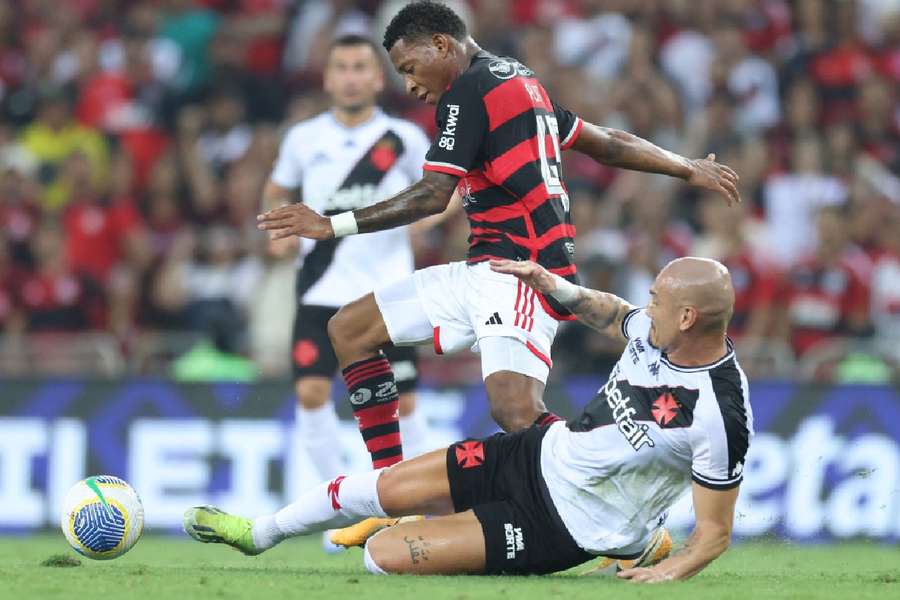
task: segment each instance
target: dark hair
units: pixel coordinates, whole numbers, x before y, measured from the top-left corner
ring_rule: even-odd
[[[374,41],[365,36],[357,34],[344,34],[332,40],[329,49],[329,53],[336,48],[341,47],[366,46],[370,47],[375,54],[379,55],[379,50]]]
[[[401,39],[409,39],[427,36],[437,33],[447,34],[459,41],[464,41],[467,35],[467,29],[461,18],[452,10],[442,3],[426,0],[418,0],[407,5],[394,16],[385,31],[383,43],[384,48],[389,51]]]

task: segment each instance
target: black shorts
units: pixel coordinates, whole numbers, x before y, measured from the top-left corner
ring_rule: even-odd
[[[338,308],[298,304],[293,326],[292,349],[292,358],[293,372],[295,380],[306,376],[316,376],[333,377],[338,370],[338,361],[327,333],[327,324],[330,318],[336,314]],[[398,347],[391,345],[384,349],[385,354],[393,368],[398,391],[404,393],[413,391],[417,385],[418,377],[415,347]]]
[[[470,440],[451,445],[446,456],[452,501],[457,512],[473,509],[482,527],[486,548],[486,574],[543,574],[568,569],[595,557],[580,548],[568,532],[551,500],[540,467],[541,443],[547,427],[532,427],[526,430],[509,434],[497,434],[483,440]]]

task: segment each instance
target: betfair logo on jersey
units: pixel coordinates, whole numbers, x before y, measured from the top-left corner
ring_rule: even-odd
[[[504,530],[506,541],[506,558],[509,560],[514,560],[516,556],[517,552],[521,552],[525,549],[523,533],[521,527],[515,527],[510,523],[504,523]]]
[[[443,148],[449,151],[453,151],[455,144],[455,135],[460,109],[459,105],[451,104],[450,103],[448,113],[447,120],[444,128],[441,133],[443,135],[439,141],[439,147]]]
[[[614,372],[607,383],[601,390],[606,396],[606,401],[612,413],[613,419],[619,431],[636,451],[645,445],[652,447],[656,445],[647,433],[649,427],[644,424],[637,424],[633,418],[637,411],[634,407],[629,405],[631,400],[629,396],[624,395],[618,386],[618,381]]]
[[[699,391],[678,386],[645,387],[631,384],[628,380],[618,378],[621,372],[618,366],[611,375],[609,381],[598,392],[597,396],[589,403],[581,417],[568,425],[574,431],[587,431],[604,426],[615,425],[632,446],[636,449],[644,445],[653,446],[652,439],[643,440],[649,427],[643,422],[654,423],[661,429],[685,428],[692,426],[694,410],[699,396]]]

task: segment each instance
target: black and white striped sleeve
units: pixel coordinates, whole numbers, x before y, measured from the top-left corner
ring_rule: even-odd
[[[692,480],[702,486],[713,489],[724,490],[738,486],[743,478],[743,470],[752,433],[752,414],[750,410],[746,380],[736,367],[732,360],[725,364],[710,371],[710,386],[695,409],[695,419],[691,428],[692,464]]]

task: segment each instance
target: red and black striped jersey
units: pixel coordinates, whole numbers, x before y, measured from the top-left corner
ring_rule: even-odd
[[[569,199],[562,180],[561,151],[572,145],[584,124],[581,119],[553,102],[532,71],[517,61],[480,52],[473,57],[469,67],[440,98],[436,113],[438,133],[427,155],[424,169],[459,176],[458,192],[463,201],[471,229],[468,258],[470,264],[494,258],[535,261],[554,273],[576,282],[574,229],[569,212]],[[570,313],[550,298],[542,298],[545,310],[558,319],[572,319]]]

